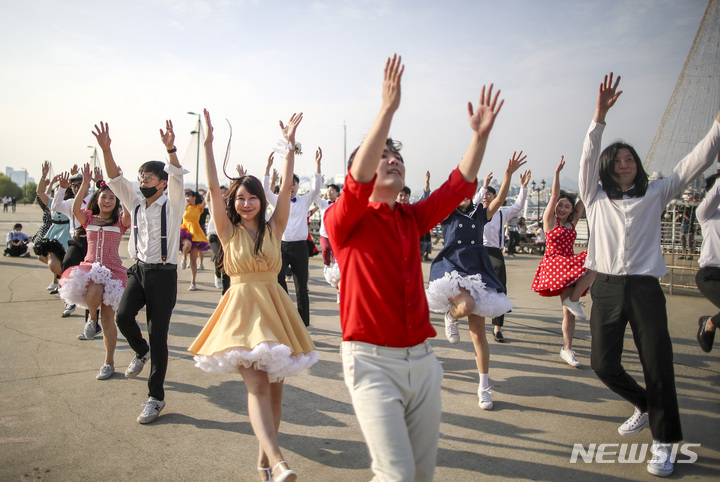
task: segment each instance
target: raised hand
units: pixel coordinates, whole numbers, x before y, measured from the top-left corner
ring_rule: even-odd
[[[303,117],[302,111],[301,113],[292,115],[286,126],[280,119],[279,123],[283,136],[285,140],[294,144],[295,140],[295,136],[296,130],[301,121]]]
[[[509,175],[515,172],[527,162],[526,159],[527,155],[523,156],[523,151],[515,152],[509,161],[506,171]]]
[[[214,139],[213,127],[211,122],[210,115],[207,109],[203,109],[203,113],[205,118],[206,126],[206,136],[204,144],[208,145],[212,143]]]
[[[73,176],[79,173],[80,171],[80,170],[77,164],[74,164],[70,172],[71,176]]]
[[[613,86],[613,83],[613,74],[611,71],[609,75],[605,75],[604,80],[600,85],[597,108],[606,112],[613,106],[622,92],[617,90],[621,77],[618,76]]]
[[[315,159],[315,160],[318,171],[319,173],[320,171],[320,169],[322,157],[322,150],[319,146],[316,152]]]
[[[103,180],[103,176],[102,169],[99,167],[95,167],[92,174],[92,179],[94,182],[101,181]]]
[[[520,180],[522,188],[526,188],[531,178],[531,170],[525,170],[520,176]]]
[[[175,135],[173,129],[173,125],[171,120],[166,120],[166,130],[164,131],[160,129],[161,140],[168,150],[172,149],[174,147]]]
[[[272,173],[271,182],[271,186],[273,186],[273,187],[277,185],[279,178],[279,174],[277,170],[278,169],[273,169]]]
[[[504,102],[504,100],[497,101],[501,90],[498,90],[493,97],[493,84],[491,84],[486,94],[486,86],[482,87],[480,99],[477,109],[474,112],[472,103],[468,103],[469,124],[473,131],[477,133],[480,137],[486,138],[489,134]]]
[[[239,164],[236,166],[236,170],[240,178],[245,177],[247,174],[246,170],[244,168],[241,164]]]
[[[486,176],[484,180],[484,184],[483,185],[486,190],[490,185],[490,183],[493,177],[493,173],[491,172],[489,172]]]
[[[556,173],[558,173],[563,169],[565,164],[564,160],[564,156],[561,156],[561,158],[555,170]]]
[[[404,69],[402,62],[402,57],[394,54],[392,58],[387,58],[384,74],[383,90],[382,94],[383,104],[383,108],[391,112],[396,112],[400,104],[401,92],[401,80]]]
[[[82,184],[90,185],[91,178],[94,182],[95,180],[92,176],[92,172],[89,163],[85,163],[83,166],[82,171],[82,175],[83,177]]]
[[[69,180],[70,176],[70,174],[66,172],[63,172],[63,173],[57,176],[56,177],[59,183],[60,188],[66,189],[68,188],[70,184]]]
[[[43,179],[47,177],[48,174],[50,169],[50,165],[49,161],[44,161],[42,165],[42,177]]]
[[[104,150],[110,148],[111,140],[109,134],[109,128],[108,124],[101,121],[99,128],[97,124],[94,127],[94,131],[92,132],[95,137],[97,141],[99,146]]]

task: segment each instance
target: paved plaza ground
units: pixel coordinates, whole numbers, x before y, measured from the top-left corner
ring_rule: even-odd
[[[246,392],[239,375],[213,375],[197,369],[187,349],[221,298],[209,270],[198,272],[198,291],[188,292],[190,271],[179,271],[178,298],[172,320],[169,339],[170,356],[166,387],[166,406],[157,422],[142,426],[135,421],[147,396],[147,369],[132,381],[122,375],[133,354],[122,337],[118,342],[115,376],[102,382],[94,378],[103,360],[103,340],[78,341],[84,320],[80,309],[69,318],[60,318],[64,303],[45,289],[51,281],[50,271],[35,258],[1,258],[0,266],[0,480],[216,481],[223,480],[257,481],[256,463],[257,443],[248,420]],[[431,341],[444,368],[442,421],[436,473],[436,481],[521,480],[650,480],[644,464],[569,462],[574,444],[652,443],[649,430],[632,437],[621,437],[616,430],[634,409],[604,386],[589,368],[590,338],[588,322],[578,322],[574,347],[583,366],[576,370],[558,358],[562,342],[560,300],[541,298],[529,290],[540,257],[524,254],[508,260],[509,294],[516,307],[506,318],[506,344],[491,342],[490,376],[495,407],[491,412],[478,409],[477,376],[467,324],[461,323],[461,343],[452,346],[445,340],[441,314],[430,315],[439,336]],[[311,334],[321,357],[318,363],[300,375],[286,380],[280,440],[284,455],[303,481],[370,481],[369,457],[343,380],[339,346],[341,338],[335,291],[323,280],[321,259],[314,257],[310,265]],[[673,341],[676,379],[685,442],[701,445],[691,448],[699,456],[695,463],[677,464],[673,479],[717,480],[720,473],[720,347],[710,354],[702,353],[695,339],[698,316],[716,312],[710,303],[700,296],[675,295],[666,297]],[[22,222],[26,233],[34,234],[41,216],[38,206],[18,206],[17,212],[0,215],[0,232],[3,238],[15,222]],[[643,376],[630,332],[625,339],[624,365],[640,382]],[[138,320],[145,331],[144,311]],[[422,263],[427,277],[430,263]],[[618,457],[606,456],[611,463]]]

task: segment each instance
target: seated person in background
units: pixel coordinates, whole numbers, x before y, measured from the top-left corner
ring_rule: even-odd
[[[29,257],[30,255],[28,251],[27,243],[29,242],[29,236],[22,232],[22,224],[16,223],[13,228],[13,230],[8,233],[6,240],[7,247],[4,251],[4,256],[19,257]]]

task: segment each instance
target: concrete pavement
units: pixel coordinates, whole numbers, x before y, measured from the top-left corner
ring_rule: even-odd
[[[106,381],[94,379],[103,359],[102,339],[77,341],[84,319],[79,311],[69,318],[60,318],[63,303],[44,289],[51,281],[50,272],[34,258],[1,258],[0,270],[0,480],[258,480],[255,465],[258,446],[248,419],[245,387],[238,375],[213,375],[197,369],[186,349],[218,303],[220,292],[213,287],[211,270],[198,273],[198,292],[188,292],[189,272],[179,271],[179,296],[169,333],[170,358],[166,387],[166,406],[157,422],[144,426],[135,421],[147,396],[147,369],[132,381],[122,374],[133,355],[121,337],[116,354],[116,374]],[[632,412],[632,407],[605,387],[589,368],[590,335],[587,322],[577,322],[575,349],[583,367],[575,370],[558,358],[562,342],[560,300],[540,298],[529,287],[540,258],[532,254],[508,259],[509,294],[516,306],[506,318],[506,344],[491,342],[491,381],[495,409],[483,412],[477,405],[477,376],[467,324],[461,322],[461,343],[452,346],[445,340],[441,315],[430,316],[439,334],[432,342],[444,367],[443,412],[436,475],[438,482],[513,479],[560,480],[651,480],[644,464],[569,462],[574,444],[652,443],[649,430],[632,437],[620,437],[616,429]],[[286,380],[280,441],[284,455],[301,480],[370,481],[369,456],[344,384],[338,347],[341,340],[335,292],[323,280],[321,259],[311,258],[311,333],[320,354],[320,362],[299,376]],[[667,296],[671,332],[674,342],[676,378],[685,441],[702,445],[691,449],[699,455],[695,464],[677,464],[673,478],[717,479],[720,469],[720,352],[702,353],[695,340],[696,318],[716,311],[702,296]],[[0,232],[4,237],[14,222],[23,222],[25,233],[34,234],[41,216],[38,206],[18,206],[18,212],[0,215]],[[641,381],[642,373],[633,341],[628,332],[624,359],[627,370]]]

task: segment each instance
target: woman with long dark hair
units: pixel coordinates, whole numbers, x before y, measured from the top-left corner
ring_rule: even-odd
[[[60,280],[59,294],[67,304],[75,304],[90,310],[83,334],[88,341],[96,336],[98,321],[98,309],[104,334],[105,361],[97,376],[98,380],[109,378],[114,372],[114,354],[117,338],[117,330],[114,318],[127,281],[127,274],[119,255],[119,247],[122,236],[130,225],[130,213],[121,209],[121,202],[103,181],[99,181],[99,186],[89,201],[86,209],[81,208],[83,200],[87,193],[92,176],[89,164],[84,164],[82,184],[73,202],[73,214],[86,231],[88,240],[88,249],[85,258],[80,264],[65,271]]]
[[[287,126],[279,122],[288,146],[276,208],[269,220],[265,220],[267,203],[262,184],[256,177],[247,175],[233,181],[224,198],[221,194],[212,148],[213,132],[209,113],[204,110],[208,136],[205,141],[207,177],[212,206],[226,206],[225,211],[215,208],[211,212],[223,251],[224,270],[231,277],[231,284],[212,316],[188,350],[195,355],[196,366],[208,372],[240,372],[248,391],[248,410],[252,426],[259,443],[258,467],[260,480],[295,481],[296,474],[283,459],[278,440],[284,378],[296,374],[318,361],[317,351],[292,300],[276,281],[281,267],[281,239],[289,214],[295,152],[295,133],[303,114],[293,114]]]

